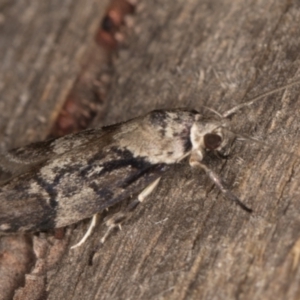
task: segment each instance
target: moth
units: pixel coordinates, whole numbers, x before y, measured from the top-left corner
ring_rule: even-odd
[[[134,196],[126,210],[113,216],[106,221],[109,230],[101,240],[102,244],[111,230],[122,223],[133,211],[157,186],[161,177],[170,167],[188,157],[190,166],[202,169],[223,194],[227,198],[233,201],[246,211],[251,213],[251,209],[241,202],[223,183],[220,177],[208,166],[202,162],[208,151],[224,157],[225,149],[236,135],[231,131],[228,117],[243,107],[247,106],[270,94],[287,88],[297,83],[292,83],[264,94],[231,109],[221,115],[216,113],[208,118],[206,111],[201,112],[185,109],[155,110],[143,116],[118,124],[97,129],[90,129],[63,137],[35,143],[8,151],[0,156],[0,165],[2,172],[13,175],[0,186],[0,231],[7,233],[22,231],[42,231],[67,226],[93,216],[89,230],[78,245],[82,244],[90,234],[95,224],[97,213]]]

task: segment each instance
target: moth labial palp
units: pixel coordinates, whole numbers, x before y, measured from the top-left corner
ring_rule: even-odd
[[[0,156],[0,167],[11,174],[11,178],[0,185],[0,231],[7,233],[21,231],[42,231],[67,226],[93,216],[92,222],[87,232],[81,241],[73,247],[81,245],[91,233],[96,223],[96,215],[104,210],[133,196],[137,196],[124,210],[105,220],[108,229],[101,241],[103,243],[112,230],[128,219],[136,207],[154,190],[163,174],[168,171],[170,165],[178,163],[188,156],[190,166],[202,169],[227,199],[232,200],[248,213],[252,210],[241,202],[223,183],[221,179],[203,160],[208,151],[223,156],[224,151],[235,137],[227,118],[242,108],[249,106],[272,92],[268,92],[233,108],[222,114],[215,113],[214,116],[187,109],[155,110],[143,116],[118,124],[97,129],[91,129],[60,138],[37,143],[9,151],[7,155]],[[275,90],[275,92],[288,88],[297,82]]]

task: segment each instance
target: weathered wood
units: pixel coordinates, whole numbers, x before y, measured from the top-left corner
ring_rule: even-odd
[[[185,162],[175,167],[162,181],[156,192],[138,209],[133,218],[109,239],[100,251],[92,266],[88,265],[89,256],[106,229],[103,224],[81,248],[74,250],[67,250],[61,263],[47,275],[48,299],[272,299],[275,294],[277,299],[296,299],[300,298],[299,281],[300,222],[299,183],[299,85],[272,96],[238,113],[232,120],[234,132],[259,137],[272,147],[267,147],[251,142],[236,141],[232,154],[227,161],[212,161],[211,165],[238,196],[254,210],[251,216],[222,197],[219,192],[201,172],[192,171]],[[203,104],[221,112],[256,95],[297,79],[299,71],[300,30],[298,25],[300,20],[299,2],[266,0],[256,1],[245,1],[189,0],[180,1],[141,1],[137,10],[134,26],[128,39],[126,48],[120,51],[115,63],[115,75],[109,98],[109,110],[104,120],[97,120],[96,125],[108,124],[128,119],[156,108],[179,107],[186,106],[200,109]],[[88,224],[80,224],[73,233],[70,244],[74,244],[84,233]]]
[[[95,47],[93,39],[105,9],[108,1],[83,0],[71,1],[34,1],[29,0],[15,1],[0,0],[0,7],[0,142],[2,147],[11,147],[20,146],[33,141],[45,139],[70,90],[74,84],[88,60],[94,53],[92,52]],[[0,247],[0,299],[11,299],[15,289],[24,283],[24,274],[29,273],[34,261],[31,243],[28,238],[11,236],[1,238]],[[37,299],[32,293],[28,299]],[[25,300],[24,293],[20,299]]]
[[[22,145],[34,140],[40,140],[45,138],[49,132],[51,126],[81,70],[86,63],[88,50],[94,42],[93,37],[101,19],[101,12],[104,13],[105,5],[109,1],[98,1],[94,0],[84,1],[37,1],[25,0],[23,1],[13,1],[0,3],[1,14],[0,35],[0,55],[1,59],[0,70],[0,88],[1,98],[0,121],[0,131],[2,135],[13,136],[8,142],[8,146],[13,147]]]

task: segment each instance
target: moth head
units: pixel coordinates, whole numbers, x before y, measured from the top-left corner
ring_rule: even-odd
[[[202,160],[204,156],[206,151],[213,151],[219,154],[223,155],[227,155],[228,148],[227,146],[229,143],[230,137],[228,134],[229,131],[225,129],[229,126],[225,121],[215,120],[210,120],[210,121],[202,119],[200,115],[199,115],[194,123],[191,128],[190,138],[192,145],[192,152],[197,155],[200,160]]]

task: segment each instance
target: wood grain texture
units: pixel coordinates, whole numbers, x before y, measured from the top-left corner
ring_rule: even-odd
[[[299,96],[300,86],[296,86],[240,111],[232,120],[234,131],[252,136],[258,137],[271,146],[263,146],[251,142],[237,141],[234,145],[232,154],[227,161],[211,160],[211,167],[219,173],[227,184],[254,212],[250,215],[223,198],[202,172],[192,171],[185,162],[175,166],[162,180],[156,192],[138,209],[131,220],[123,226],[123,230],[111,236],[100,250],[92,266],[88,265],[89,256],[107,229],[99,224],[95,233],[82,247],[75,250],[67,249],[61,263],[47,273],[47,299],[272,299],[275,294],[277,299],[299,299],[300,208],[299,195]],[[222,112],[241,102],[289,82],[299,79],[300,19],[300,6],[298,1],[277,1],[273,0],[247,1],[214,0],[140,1],[137,7],[135,22],[124,48],[120,50],[115,63],[115,74],[108,100],[109,105],[106,117],[95,122],[95,126],[105,125],[128,119],[157,108],[192,107],[200,110],[203,104]],[[70,246],[79,240],[87,228],[87,223],[78,224],[71,237]]]
[[[92,38],[95,33],[101,19],[101,7],[104,14],[105,1],[100,6],[98,1],[93,0],[83,1],[46,1],[40,2],[29,0],[21,1],[1,1],[0,5],[1,13],[0,36],[0,55],[1,59],[0,70],[0,91],[1,95],[0,118],[0,128],[2,135],[14,137],[9,140],[8,147],[15,147],[32,141],[44,139],[49,132],[50,128],[66,98],[80,71],[86,62],[87,58],[87,52],[93,42]]]
[[[106,7],[108,1],[83,0],[71,1],[38,1],[30,0],[12,1],[0,0],[0,138],[1,148],[10,148],[23,145],[33,141],[45,139],[70,90],[89,58],[89,52],[94,48],[99,49],[93,40],[94,36]],[[9,236],[1,238],[0,247],[0,300],[12,299],[15,289],[25,284],[25,273],[29,274],[34,262],[34,256],[31,243],[28,237]],[[43,291],[45,287],[41,286],[34,289],[39,293],[22,293],[19,299],[38,299],[36,295]],[[46,280],[42,277],[31,280],[36,285]]]

